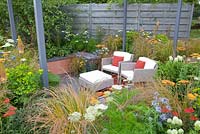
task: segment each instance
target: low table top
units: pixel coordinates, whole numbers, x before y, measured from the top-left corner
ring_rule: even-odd
[[[112,79],[112,76],[103,72],[98,70],[94,70],[94,71],[87,72],[85,73],[81,73],[80,76],[81,78],[86,80],[92,83],[102,82],[103,81],[108,79]]]

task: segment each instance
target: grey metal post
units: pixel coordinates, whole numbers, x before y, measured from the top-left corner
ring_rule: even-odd
[[[13,0],[7,0],[7,3],[9,15],[10,25],[11,29],[12,39],[16,42],[17,37],[15,25],[13,12],[12,1]]]
[[[173,46],[173,57],[176,57],[177,55],[177,50],[176,52],[177,47],[177,43],[179,30],[180,19],[181,15],[182,1],[183,0],[178,0],[178,5],[176,19],[175,29],[174,33]]]
[[[46,52],[45,46],[44,29],[43,22],[42,7],[41,0],[34,0],[34,5],[35,19],[36,25],[37,39],[39,54],[39,56],[40,68],[43,69],[43,73],[42,78],[43,86],[47,88],[48,88],[49,85],[48,80],[48,71],[47,67]]]
[[[126,32],[127,18],[127,0],[124,0],[124,14],[123,27],[123,51],[126,51]]]

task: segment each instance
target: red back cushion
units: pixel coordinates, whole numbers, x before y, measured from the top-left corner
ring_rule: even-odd
[[[114,56],[113,58],[112,65],[118,67],[118,64],[119,62],[124,60],[124,57],[118,56]]]
[[[135,67],[135,69],[144,69],[145,63],[144,61],[137,60]]]

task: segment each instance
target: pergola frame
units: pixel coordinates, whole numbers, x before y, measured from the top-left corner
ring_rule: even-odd
[[[34,4],[34,6],[35,19],[36,25],[37,39],[39,54],[39,58],[40,68],[43,69],[42,79],[43,87],[49,88],[48,75],[48,70],[47,66],[46,51],[45,45],[44,30],[43,18],[42,11],[42,7],[41,0],[33,0]],[[14,18],[12,4],[12,0],[7,0],[8,9],[9,15],[10,23],[12,38],[15,42],[17,37],[16,35],[18,34],[16,34]]]
[[[40,68],[43,69],[42,81],[44,87],[48,88],[49,85],[48,80],[48,72],[46,54],[45,42],[44,33],[44,28],[42,10],[42,5],[41,0],[33,0],[34,2],[34,8],[36,27],[37,35],[37,39],[39,54],[39,58]],[[179,29],[180,20],[182,4],[182,0],[178,0],[178,5],[176,19],[174,35],[173,50],[173,55],[175,58],[177,54],[176,52],[177,44]],[[17,37],[14,19],[12,4],[12,0],[7,0],[7,3],[9,15],[10,23],[12,38],[15,42],[17,38]],[[127,0],[124,0],[124,11],[123,30],[123,46],[122,44],[123,51],[126,51],[126,34],[127,16]]]

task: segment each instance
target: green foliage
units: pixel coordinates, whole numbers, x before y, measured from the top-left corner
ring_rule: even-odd
[[[157,116],[155,111],[149,108],[144,104],[133,104],[133,99],[136,94],[137,93],[133,90],[128,90],[124,89],[121,93],[117,93],[114,97],[114,101],[110,103],[108,108],[106,112],[105,111],[105,116],[100,120],[103,127],[101,134],[118,134],[116,133],[125,134],[153,134],[157,132],[156,130],[159,128],[157,124],[158,114]]]
[[[57,86],[59,83],[61,79],[59,75],[53,74],[49,72],[48,75],[49,85],[52,86]]]
[[[166,79],[170,80],[174,82],[178,82],[180,80],[189,80],[195,76],[199,76],[199,63],[193,63],[187,64],[183,62],[178,62],[168,61],[165,63],[159,63],[157,73],[157,77],[161,79]]]
[[[18,106],[22,105],[28,102],[30,94],[35,92],[36,90],[40,89],[40,75],[42,74],[42,70],[35,70],[28,65],[24,63],[23,63],[13,68],[11,68],[7,69],[7,73],[8,81],[7,89],[8,89],[12,92],[14,96],[13,95],[14,104]]]

